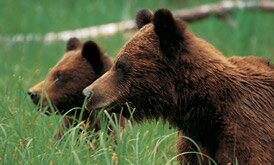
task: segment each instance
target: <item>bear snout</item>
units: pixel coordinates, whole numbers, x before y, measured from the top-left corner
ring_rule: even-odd
[[[29,89],[27,92],[27,93],[30,97],[34,104],[37,104],[40,98],[39,97],[38,92],[32,89]]]
[[[92,91],[87,88],[89,87],[86,88],[82,91],[83,95],[89,98],[92,96]]]

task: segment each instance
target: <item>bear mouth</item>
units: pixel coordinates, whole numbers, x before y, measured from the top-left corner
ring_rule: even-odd
[[[47,115],[45,116],[50,116],[52,114],[50,106],[46,105],[42,105],[42,107],[38,107],[37,111],[38,109],[38,112],[42,112],[40,113]]]
[[[118,108],[118,104],[114,103],[109,103],[111,104],[106,105],[96,108],[96,109],[100,110],[104,110],[108,112],[109,113],[113,113],[115,110],[117,106]]]
[[[51,106],[46,103],[43,103],[41,107],[39,104],[38,104],[36,108],[37,108],[37,111],[47,116],[50,116],[56,114],[60,114],[60,113],[57,109],[55,105],[51,105]]]
[[[101,110],[105,110],[110,113],[111,112],[115,109],[117,109],[115,108],[119,105],[114,101],[104,102],[97,103],[99,102],[95,103],[94,102],[93,100],[90,96],[90,99],[89,97],[85,106],[85,109],[89,110],[87,111]]]

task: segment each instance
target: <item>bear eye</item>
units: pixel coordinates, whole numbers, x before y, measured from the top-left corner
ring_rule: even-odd
[[[56,79],[57,81],[62,80],[62,74],[59,72],[57,72],[56,75]]]
[[[124,73],[125,71],[124,65],[121,63],[117,63],[116,68],[117,71],[120,72]]]
[[[129,74],[129,69],[126,64],[120,61],[118,62],[117,62],[115,67],[117,75],[118,80],[125,80],[126,78]]]

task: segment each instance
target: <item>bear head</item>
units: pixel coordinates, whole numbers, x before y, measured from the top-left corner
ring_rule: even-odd
[[[35,85],[28,90],[28,93],[34,104],[40,104],[47,109],[46,113],[52,112],[52,109],[48,108],[50,102],[55,108],[57,113],[61,113],[62,114],[75,107],[81,107],[83,103],[84,99],[82,91],[86,86],[94,81],[109,69],[112,65],[112,61],[104,54],[96,43],[92,41],[88,41],[82,44],[77,38],[70,38],[66,45],[66,50],[63,56],[59,61],[49,72],[47,78],[43,81]]]
[[[192,34],[188,29],[185,23],[179,20],[175,19],[170,11],[166,9],[159,9],[153,14],[148,10],[144,9],[139,11],[136,16],[137,27],[140,28],[130,41],[127,42],[117,55],[115,62],[111,69],[83,91],[91,97],[88,105],[89,109],[105,108],[112,112],[119,111],[120,108],[114,108],[118,105],[123,106],[126,102],[136,108],[134,117],[137,119],[166,117],[170,116],[171,111],[163,109],[174,109],[178,102],[182,102],[178,96],[182,92],[186,93],[194,88],[191,79],[195,79],[206,75],[199,65],[208,65],[203,56],[209,56],[207,60],[220,60],[224,58],[222,54],[212,46],[205,41]],[[190,71],[193,67],[198,74],[191,77]],[[190,87],[185,92],[184,87]],[[130,115],[125,112],[123,112],[125,116]],[[212,55],[217,57],[211,58]]]

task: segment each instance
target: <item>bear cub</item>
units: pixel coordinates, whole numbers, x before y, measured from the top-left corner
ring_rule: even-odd
[[[78,38],[72,38],[68,40],[66,46],[66,50],[64,55],[50,71],[48,74],[47,78],[43,81],[35,85],[28,90],[29,95],[34,104],[40,104],[46,109],[45,114],[51,114],[53,109],[49,108],[49,99],[55,110],[57,114],[65,115],[63,119],[62,128],[56,132],[55,136],[56,140],[61,138],[66,128],[68,128],[72,125],[76,124],[81,112],[81,108],[75,108],[78,107],[82,107],[85,98],[82,94],[82,90],[88,85],[94,81],[98,78],[109,69],[112,65],[112,61],[100,48],[95,42],[89,41],[82,43]],[[82,121],[86,122],[89,121],[89,123],[86,123],[89,129],[93,129],[98,130],[99,126],[93,114],[86,111],[82,111]]]

